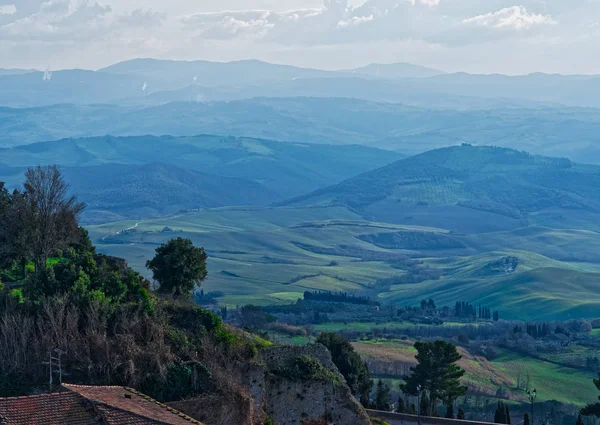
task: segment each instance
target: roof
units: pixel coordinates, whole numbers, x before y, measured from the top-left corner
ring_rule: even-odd
[[[0,424],[5,425],[110,425],[182,425],[201,424],[200,422],[137,391],[130,388],[117,386],[86,386],[63,384],[64,391],[50,394],[44,394],[24,397],[0,398]]]

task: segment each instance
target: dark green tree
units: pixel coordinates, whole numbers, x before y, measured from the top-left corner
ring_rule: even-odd
[[[420,399],[420,404],[419,409],[420,415],[427,416],[428,416],[432,415],[432,411],[429,399],[425,391],[423,391],[421,396]]]
[[[321,333],[317,338],[316,342],[324,345],[330,352],[334,363],[345,379],[352,392],[360,397],[361,402],[366,408],[369,404],[370,393],[373,385],[368,367],[362,360],[357,352],[355,352],[354,348],[343,336],[333,333]]]
[[[459,408],[457,416],[458,421],[459,420],[465,420],[465,413],[463,409],[461,408]]]
[[[511,420],[509,407],[507,404],[505,407],[505,423],[509,425],[511,424]]]
[[[175,297],[190,293],[194,288],[202,283],[207,275],[206,261],[207,256],[203,248],[195,247],[190,239],[179,238],[170,240],[156,249],[156,254],[154,258],[146,262],[146,267],[152,271],[154,279],[159,282],[158,292],[167,294],[171,294]]]
[[[417,353],[416,358],[419,364],[411,369],[412,374],[407,377],[401,387],[402,391],[406,394],[416,396],[419,384],[423,391],[428,394],[429,412],[433,411],[435,405],[440,401],[446,404],[453,404],[456,399],[466,393],[467,388],[461,385],[460,380],[466,372],[455,363],[462,358],[454,345],[445,341],[440,340],[433,342],[415,342]]]
[[[584,416],[593,416],[600,417],[600,403],[596,403],[594,404],[589,404],[584,408],[582,409],[580,413]],[[598,376],[599,379],[594,379],[594,384],[599,391],[600,389],[600,373],[599,371]],[[600,399],[600,395],[599,397],[599,401]]]
[[[454,419],[454,407],[452,403],[446,406],[446,411],[445,418],[452,419]]]
[[[400,395],[397,402],[396,411],[398,413],[406,413],[406,407],[405,402],[401,394],[401,397]]]
[[[501,424],[506,424],[506,409],[504,403],[501,401],[499,401],[494,416],[494,423]]]
[[[376,388],[375,399],[374,406],[376,410],[385,411],[390,411],[392,405],[391,396],[391,392],[390,387],[386,384],[379,378]]]

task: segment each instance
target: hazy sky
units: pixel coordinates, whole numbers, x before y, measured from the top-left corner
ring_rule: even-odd
[[[274,62],[331,69],[356,67],[371,62],[408,62],[435,67],[450,71],[524,73],[539,71],[569,73],[600,73],[600,0],[167,0],[0,0],[0,68],[16,67],[45,69],[78,68],[97,68],[122,60],[138,57],[151,57],[177,59],[202,59],[224,61],[253,58]]]

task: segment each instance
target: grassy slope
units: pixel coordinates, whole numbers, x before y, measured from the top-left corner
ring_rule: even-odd
[[[460,351],[463,358],[459,363],[466,371],[464,383],[490,396],[494,396],[498,387],[502,386],[509,391],[513,400],[525,401],[525,394],[516,388],[517,376],[521,374],[530,376],[530,384],[538,390],[539,401],[554,400],[571,404],[583,405],[594,401],[596,392],[593,383],[594,373],[557,365],[549,362],[532,358],[506,350],[501,350],[497,359],[490,361],[478,356],[474,356],[460,347]],[[416,363],[414,357],[416,353],[411,341],[371,341],[352,343],[357,351],[366,358],[412,363]],[[401,382],[396,378],[395,384]]]
[[[93,239],[104,252],[127,258],[131,265],[147,275],[144,265],[159,244],[175,236],[190,237],[197,245],[206,247],[209,254],[209,277],[204,285],[204,289],[224,291],[227,295],[222,301],[229,305],[253,303],[266,304],[293,302],[307,289],[342,291],[359,291],[369,287],[377,280],[405,273],[382,262],[361,262],[352,257],[318,254],[300,248],[296,243],[326,247],[350,245],[376,251],[404,252],[423,260],[429,266],[442,269],[444,275],[441,280],[409,285],[395,285],[379,295],[383,300],[400,304],[414,304],[425,298],[434,298],[439,305],[453,305],[458,298],[499,308],[503,317],[527,320],[597,316],[600,299],[597,288],[599,268],[593,255],[598,242],[595,232],[575,231],[558,231],[542,228],[483,235],[459,236],[467,247],[456,252],[429,250],[413,251],[384,249],[356,238],[364,234],[421,230],[424,228],[363,221],[357,214],[340,207],[324,208],[224,208],[164,218],[140,221],[134,233],[115,234],[135,225],[133,221],[106,224],[89,228]],[[509,255],[518,256],[520,264],[515,273],[488,276],[481,273],[486,264]],[[175,229],[175,233],[160,233],[165,226]],[[589,261],[570,261],[590,254]],[[446,233],[438,229],[424,229],[433,232]],[[519,245],[521,250],[508,249]]]

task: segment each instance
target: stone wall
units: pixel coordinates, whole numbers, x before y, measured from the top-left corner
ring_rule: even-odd
[[[368,415],[373,418],[383,419],[391,425],[419,425],[419,418],[417,415],[403,414],[371,410],[367,410]],[[451,419],[435,417],[428,417],[422,416],[420,421],[421,425],[496,425],[485,422]]]

